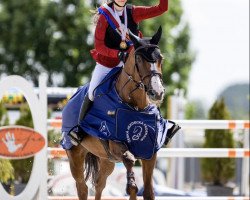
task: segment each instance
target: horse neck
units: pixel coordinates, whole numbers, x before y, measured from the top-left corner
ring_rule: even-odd
[[[140,77],[135,67],[135,62],[129,62],[131,61],[129,58],[128,60],[123,68],[116,84],[116,88],[118,93],[123,101],[127,103],[140,110],[142,110],[149,105],[149,100],[144,88],[139,88],[135,90],[136,86],[136,82],[140,82]],[[129,78],[128,74],[132,76],[133,80],[137,81],[135,82],[129,79]]]

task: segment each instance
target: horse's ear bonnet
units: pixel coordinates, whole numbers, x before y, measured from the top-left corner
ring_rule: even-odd
[[[132,42],[133,42],[135,50],[136,49],[138,49],[137,54],[142,56],[143,58],[149,62],[156,62],[157,60],[160,56],[160,51],[158,47],[154,45],[158,45],[159,42],[162,34],[162,30],[161,26],[160,26],[157,31],[152,38],[146,38],[142,39],[135,35],[130,31],[129,30],[129,35]],[[143,48],[138,48],[140,47],[145,47]]]
[[[158,44],[161,38],[162,32],[162,27],[160,26],[155,34],[150,41],[150,45],[151,44],[159,45]]]
[[[140,45],[141,47],[141,38],[135,35],[129,30],[129,36],[131,40],[133,43],[135,49],[137,49]]]

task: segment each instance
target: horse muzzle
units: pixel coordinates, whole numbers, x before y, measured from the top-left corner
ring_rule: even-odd
[[[149,89],[147,93],[149,98],[153,101],[163,101],[165,90],[165,89],[159,93],[152,89]]]

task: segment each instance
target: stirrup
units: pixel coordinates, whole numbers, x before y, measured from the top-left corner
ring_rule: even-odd
[[[82,142],[84,135],[80,135],[79,132],[77,132],[73,130],[73,129],[77,126],[73,127],[70,131],[68,135],[70,139],[72,144],[75,146],[77,146]]]
[[[173,137],[181,128],[179,125],[174,122],[169,120],[169,122],[173,124],[173,126],[169,129],[168,129],[165,142],[164,143],[166,146]]]
[[[78,146],[80,143],[80,141],[78,137],[76,132],[72,131],[71,132],[70,131],[68,135],[70,138],[71,142],[74,146]]]

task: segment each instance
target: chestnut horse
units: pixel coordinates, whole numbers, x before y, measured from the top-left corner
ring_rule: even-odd
[[[115,162],[122,162],[126,168],[127,172],[127,184],[126,191],[129,195],[131,200],[136,200],[138,189],[136,185],[133,171],[133,167],[136,159],[129,151],[127,147],[122,143],[109,140],[105,146],[100,139],[87,134],[84,137],[79,146],[73,146],[70,150],[66,150],[70,165],[71,172],[74,179],[75,179],[79,200],[87,200],[88,194],[88,188],[85,181],[91,176],[96,191],[95,200],[100,200],[101,198],[102,192],[105,187],[107,177],[114,171]],[[122,100],[138,110],[142,110],[151,103],[159,105],[162,101],[164,96],[164,89],[162,79],[162,62],[163,58],[157,45],[160,39],[162,31],[161,26],[152,38],[140,38],[130,33],[130,37],[134,45],[123,68],[117,78],[115,86],[118,93]],[[155,200],[152,182],[153,171],[156,161],[157,154],[155,153],[150,160],[141,160],[142,166],[144,186],[143,198],[146,200]]]

